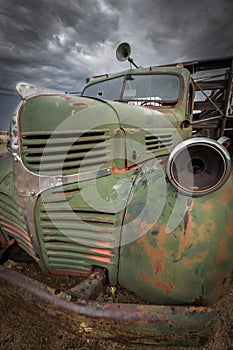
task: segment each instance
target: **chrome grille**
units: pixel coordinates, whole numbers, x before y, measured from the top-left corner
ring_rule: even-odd
[[[67,175],[89,170],[95,169],[101,165],[111,161],[110,139],[109,130],[91,130],[87,132],[77,131],[55,132],[52,133],[48,132],[39,133],[35,132],[23,132],[21,135],[21,141],[22,147],[21,149],[22,159],[26,167],[33,172],[43,174],[54,175],[58,173],[62,173],[62,175]]]

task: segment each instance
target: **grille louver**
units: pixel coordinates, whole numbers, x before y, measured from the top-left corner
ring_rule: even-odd
[[[154,135],[150,133],[149,133],[145,135],[145,139],[146,151],[151,152],[163,149],[165,149],[172,146],[173,142],[173,136],[172,134],[168,134]]]
[[[77,131],[48,133],[26,132],[21,134],[22,149],[21,150],[23,162],[28,169],[33,172],[43,174],[54,175],[61,171],[63,175],[75,174],[81,171],[85,171],[95,169],[99,166],[110,161],[111,157],[109,130],[92,130],[84,133]]]
[[[1,230],[8,236],[12,237],[17,240],[18,244],[29,254],[35,258],[35,255],[30,238],[26,230],[26,227],[19,207],[11,196],[5,193],[0,192],[0,222]]]
[[[40,204],[40,215],[39,226],[41,246],[45,254],[44,259],[48,269],[55,270],[65,270],[81,272],[85,273],[90,271],[91,266],[96,265],[109,265],[113,264],[115,252],[111,247],[114,240],[113,230],[117,220],[115,213],[108,213],[100,212],[88,207],[81,207],[69,206],[69,200],[75,199],[75,203],[78,199],[80,190],[78,184],[65,185],[61,190],[57,189],[49,190],[43,197],[43,203]]]

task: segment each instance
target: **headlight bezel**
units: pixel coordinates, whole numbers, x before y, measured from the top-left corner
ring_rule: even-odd
[[[217,141],[206,137],[195,137],[184,141],[177,145],[170,153],[166,166],[166,171],[167,179],[178,192],[191,197],[199,197],[213,192],[220,188],[229,178],[231,171],[231,158],[229,153],[223,145]],[[215,169],[214,168],[212,174],[208,174],[211,170],[210,163],[211,156],[215,158],[216,161],[221,161],[221,165],[222,169],[216,169],[221,174],[214,174]],[[202,148],[205,152],[204,156],[194,156]],[[200,171],[196,173],[190,171],[191,167],[192,164],[193,170],[195,165]],[[203,185],[202,187],[196,186],[197,182],[203,180]],[[213,178],[211,183],[211,177],[215,175],[217,180],[215,182]],[[183,154],[184,160],[184,165],[180,161]],[[209,184],[204,182],[209,175]],[[182,166],[184,170],[184,174],[181,174]],[[195,158],[196,165],[193,163]]]

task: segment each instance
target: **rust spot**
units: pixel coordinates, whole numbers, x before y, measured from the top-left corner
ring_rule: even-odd
[[[25,307],[28,311],[44,317],[52,324],[59,324],[60,327],[64,327],[75,334],[80,335],[80,329],[82,328],[82,334],[87,333],[87,337],[95,341],[101,337],[105,340],[116,341],[127,341],[128,344],[135,344],[135,346],[146,345],[168,345],[177,346],[181,344],[185,346],[196,346],[201,345],[216,332],[217,322],[217,314],[213,309],[203,308],[176,307],[152,305],[140,305],[94,301],[80,300],[75,303],[70,302],[71,296],[65,293],[54,295],[55,290],[43,284],[4,267],[0,265],[0,278],[1,286],[0,293],[2,296],[6,295],[21,305]]]
[[[112,254],[112,250],[108,249],[96,248],[91,248],[90,251],[95,253],[107,255],[105,256],[111,256]]]
[[[216,263],[216,265],[219,265],[227,260],[228,256],[229,256],[229,252],[227,246],[226,241],[224,238],[220,240],[219,246],[219,250],[218,257]]]
[[[134,170],[138,169],[139,165],[138,164],[132,165],[134,166],[127,167],[126,163],[125,166],[125,167],[121,169],[118,169],[116,164],[114,163],[113,162],[112,170],[112,174],[125,173],[125,172]]]
[[[227,236],[230,237],[231,237],[233,229],[233,213],[232,211],[230,218],[230,223],[228,227],[227,228]]]
[[[149,277],[146,273],[142,273],[142,279],[146,282],[150,282],[150,278]]]
[[[22,235],[29,246],[32,247],[31,241],[28,235],[28,233],[19,226],[16,224],[12,225],[6,222],[2,221],[1,220],[1,225],[4,229],[6,231],[11,234],[17,238],[20,238],[21,236]]]
[[[121,129],[118,129],[115,134],[115,137],[121,137],[122,134],[124,134]]]
[[[204,299],[205,291],[203,283],[202,285],[202,289],[201,294],[198,299],[197,297],[195,300],[195,304],[199,306],[203,305],[205,302],[205,297]]]
[[[216,224],[213,219],[209,218],[211,219],[206,219],[206,221],[198,226],[197,230],[198,236],[198,240],[199,242],[203,242],[210,241],[210,233],[215,232],[216,228]]]
[[[134,232],[138,232],[140,231],[142,236],[143,239],[144,234],[145,234],[150,230],[151,226],[151,224],[146,221],[142,221],[140,218],[136,218],[133,223],[136,228],[136,231]],[[147,243],[147,240],[146,240],[142,243],[145,244]],[[140,228],[140,230],[138,229]]]
[[[133,134],[137,133],[141,130],[143,129],[137,128],[131,128],[133,129],[129,129],[128,132],[129,134]]]
[[[170,283],[167,284],[162,281],[155,281],[150,278],[146,273],[143,273],[142,275],[142,279],[146,282],[151,283],[149,284],[153,283],[153,284],[156,288],[166,290],[164,291],[168,294],[171,292],[172,288],[172,284]]]
[[[81,107],[86,107],[90,106],[86,103],[82,102],[76,102],[71,104],[72,106]]]
[[[212,312],[212,309],[210,308],[205,307],[201,306],[199,307],[198,308],[198,312]],[[197,308],[195,306],[191,306],[187,308],[192,312],[197,312]]]
[[[225,285],[227,281],[227,277],[226,276],[223,280],[222,284]]]
[[[153,265],[155,270],[155,274],[158,275],[162,273],[163,271],[163,258],[165,254],[165,252],[163,251],[159,251],[157,250],[158,257],[154,263]]]
[[[65,96],[60,96],[61,99],[66,100],[73,100],[73,98],[67,95],[63,95]]]
[[[172,283],[167,284],[162,281],[158,281],[154,282],[154,284],[157,288],[162,289],[168,294],[170,294],[170,293],[172,289]]]
[[[118,169],[116,164],[114,163],[113,162],[112,174],[124,173],[128,170],[126,168],[120,169]]]
[[[112,264],[112,262],[110,258],[110,257],[95,255],[97,256],[93,255],[86,255],[86,257],[99,262],[103,262],[105,263]]]
[[[232,197],[233,195],[233,189],[232,187],[230,188],[225,188],[223,192],[221,197],[221,201],[222,205],[226,205]]]
[[[184,261],[184,266],[188,269],[192,269],[194,265],[200,264],[203,263],[208,256],[209,252],[205,251],[203,252],[202,252],[198,255],[193,258],[194,259],[185,258]]]
[[[184,216],[184,229],[183,234],[186,235],[186,231],[188,226],[189,216],[189,214],[187,210]]]
[[[204,301],[205,303],[205,298],[204,300],[203,296],[199,296],[201,297],[195,299],[194,302],[196,306],[199,306],[203,305]]]
[[[179,261],[182,257],[183,257],[185,248],[188,242],[190,234],[192,223],[192,219],[190,214],[189,213],[192,204],[192,200],[189,198],[188,197],[187,204],[187,208],[186,212],[184,216],[184,226],[183,233],[181,239],[180,247],[179,252],[178,259],[175,259]]]

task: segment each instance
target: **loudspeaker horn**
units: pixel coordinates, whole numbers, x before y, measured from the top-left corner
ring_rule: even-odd
[[[126,42],[124,42],[120,44],[117,48],[116,52],[116,56],[119,61],[126,61],[129,57],[130,59],[131,49],[131,45]]]

